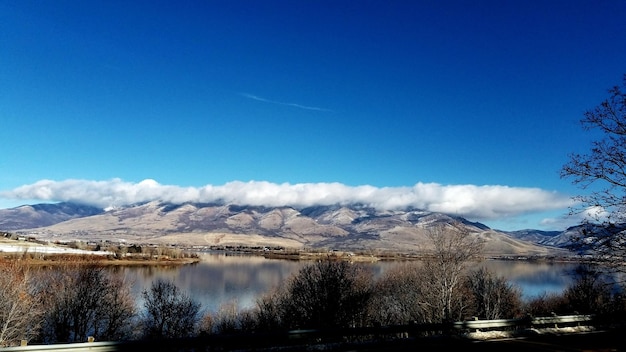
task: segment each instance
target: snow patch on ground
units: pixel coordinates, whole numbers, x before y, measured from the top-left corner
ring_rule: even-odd
[[[106,255],[111,254],[110,252],[100,251],[97,252],[77,249],[54,246],[34,245],[23,246],[23,245],[4,244],[0,244],[0,253],[33,253],[56,254],[85,254]]]
[[[483,340],[500,339],[511,338],[530,335],[555,335],[573,333],[582,333],[595,331],[595,327],[585,326],[578,326],[574,327],[550,328],[544,328],[538,329],[534,328],[521,331],[479,331],[467,333],[466,337],[477,340]]]

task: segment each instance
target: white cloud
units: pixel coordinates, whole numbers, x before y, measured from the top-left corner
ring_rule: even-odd
[[[541,219],[539,223],[541,227],[547,230],[561,230],[566,229],[573,226],[580,225],[583,219],[579,217],[575,216],[569,216],[563,215],[559,217],[553,217]]]
[[[561,216],[556,217],[544,218],[539,222],[542,227],[553,229],[561,229],[579,225],[586,222],[597,223],[602,223],[610,220],[612,214],[604,208],[599,206],[589,206],[577,212],[566,214],[568,215],[561,214]]]
[[[156,200],[175,203],[192,202],[221,202],[245,205],[286,206],[303,207],[308,206],[359,203],[382,209],[399,209],[410,207],[431,211],[454,214],[474,219],[495,219],[511,217],[519,215],[567,208],[572,202],[569,196],[536,188],[527,188],[492,185],[479,186],[473,185],[443,185],[435,183],[418,183],[413,186],[399,187],[348,186],[340,183],[323,183],[279,184],[262,181],[251,181],[247,182],[235,181],[220,185],[208,185],[201,187],[184,187],[160,184],[154,180],[148,179],[137,183],[127,182],[120,179],[101,181],[69,179],[64,181],[43,180],[0,193],[0,197],[10,199],[22,199],[48,201],[64,201],[85,203],[105,208]]]

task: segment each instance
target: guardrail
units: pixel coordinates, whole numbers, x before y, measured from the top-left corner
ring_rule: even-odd
[[[47,352],[56,351],[79,352],[83,351],[98,352],[133,351],[142,349],[159,350],[178,350],[202,348],[210,350],[214,348],[218,350],[229,349],[256,349],[274,347],[290,347],[314,344],[334,343],[350,341],[358,341],[362,343],[394,339],[413,339],[431,334],[451,335],[480,330],[493,330],[497,331],[506,330],[551,327],[562,327],[585,324],[594,324],[594,315],[568,315],[567,316],[533,317],[514,319],[484,320],[472,320],[449,323],[435,324],[418,324],[354,328],[332,329],[299,330],[259,333],[249,333],[218,335],[214,335],[185,339],[149,340],[122,342],[90,342],[65,344],[33,345],[0,348],[1,352]]]
[[[575,324],[588,323],[593,320],[593,315],[568,315],[566,316],[534,317],[515,319],[485,320],[474,320],[458,322],[453,323],[453,327],[458,330],[469,329],[474,329],[478,330],[491,329],[489,330],[518,327],[528,326],[526,327],[548,327],[546,326],[556,327]]]

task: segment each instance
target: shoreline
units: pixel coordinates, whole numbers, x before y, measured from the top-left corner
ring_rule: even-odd
[[[164,254],[155,254],[141,253],[127,254],[120,258],[112,252],[87,250],[81,250],[65,246],[46,244],[21,240],[0,239],[0,256],[6,259],[28,259],[30,264],[42,266],[75,263],[89,263],[110,266],[174,266],[194,264],[200,262],[199,254],[213,253],[217,254],[258,256],[269,259],[299,261],[326,260],[340,260],[365,263],[384,262],[422,261],[430,258],[427,253],[411,253],[380,251],[364,252],[344,250],[303,249],[233,246],[215,246],[201,249],[196,247],[178,246],[172,247],[181,255],[172,256]],[[581,257],[572,256],[511,255],[492,255],[484,254],[479,259],[487,260],[523,261],[530,262],[579,262],[584,261]]]
[[[52,255],[48,254],[42,257],[23,256],[21,253],[6,253],[0,260],[5,261],[15,260],[20,261],[29,266],[52,266],[75,265],[117,266],[181,266],[199,263],[202,259],[193,257],[185,258],[174,258],[152,259],[133,258],[127,259],[116,259],[91,255],[75,254],[70,254]]]

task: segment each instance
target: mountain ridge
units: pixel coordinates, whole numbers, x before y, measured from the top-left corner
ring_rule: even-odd
[[[0,210],[0,230],[26,232],[40,239],[92,241],[103,240],[132,242],[177,243],[198,246],[233,245],[262,246],[266,245],[299,248],[322,248],[342,250],[377,250],[403,252],[423,251],[429,247],[428,231],[438,224],[461,224],[466,231],[485,240],[485,252],[494,255],[551,255],[562,252],[558,248],[518,238],[513,234],[491,229],[486,225],[456,216],[416,209],[400,210],[379,210],[363,205],[339,205],[307,207],[300,209],[288,206],[274,207],[211,203],[185,203],[177,204],[158,201],[152,201],[105,211],[101,209],[69,203],[41,206],[25,206]]]

